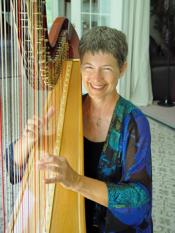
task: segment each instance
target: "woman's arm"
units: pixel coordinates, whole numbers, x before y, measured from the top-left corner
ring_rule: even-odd
[[[128,225],[138,225],[142,223],[144,219],[150,218],[151,211],[152,193],[151,189],[152,184],[151,155],[151,142],[149,125],[147,119],[141,114],[137,114],[139,115],[133,117],[127,116],[131,119],[125,119],[129,124],[124,124],[125,126],[122,133],[123,140],[122,141],[122,178],[118,184],[110,183],[107,184],[108,188],[108,208],[114,216],[122,222]]]
[[[49,177],[45,177],[45,183],[49,184],[52,183],[59,183],[64,187],[73,191],[78,192],[84,196],[85,197],[98,203],[102,205],[107,206],[108,195],[107,194],[107,187],[106,183],[99,180],[94,179],[84,176],[80,175],[72,169],[68,162],[64,157],[60,157],[48,155],[46,154],[47,155],[43,155],[43,157],[38,163],[39,169],[46,171],[53,172],[51,178]]]
[[[11,183],[14,184],[20,182],[23,176],[23,175],[28,158],[30,152],[33,147],[34,143],[36,142],[38,137],[37,136],[36,132],[37,124],[36,117],[33,118],[28,120],[22,136],[17,140],[10,144],[6,150],[6,167],[9,174],[10,180]]]
[[[11,183],[15,183],[20,181],[23,175],[25,168],[30,152],[34,145],[39,139],[41,135],[49,135],[53,133],[48,129],[47,124],[54,112],[54,108],[50,107],[48,111],[44,117],[43,118],[39,118],[35,116],[27,121],[26,126],[23,132],[23,135],[17,140],[9,145],[9,146],[6,150],[6,167],[10,174],[10,179]]]

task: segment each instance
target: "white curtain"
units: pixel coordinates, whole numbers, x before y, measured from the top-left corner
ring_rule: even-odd
[[[135,104],[139,106],[145,106],[152,103],[152,93],[151,78],[149,58],[149,31],[150,9],[150,0],[123,0],[123,8],[122,27],[122,31],[126,34],[129,48],[128,59],[128,68],[126,74],[121,78],[119,86],[119,91],[121,95],[130,100]]]

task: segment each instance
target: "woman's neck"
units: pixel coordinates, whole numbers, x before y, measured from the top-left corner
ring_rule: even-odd
[[[89,110],[94,111],[99,111],[99,115],[101,112],[102,114],[107,111],[104,110],[108,110],[112,108],[113,109],[115,105],[119,98],[119,95],[116,91],[114,94],[109,96],[105,96],[104,98],[93,98],[89,96],[87,96],[87,103]]]
[[[99,142],[101,141],[105,141],[109,128],[113,113],[114,109],[119,98],[119,95],[115,94],[116,95],[112,95],[108,98],[103,99],[94,99],[89,96],[86,97],[83,104],[83,122],[84,136],[93,141]]]

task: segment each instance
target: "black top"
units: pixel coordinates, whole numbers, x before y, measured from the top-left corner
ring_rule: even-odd
[[[105,142],[95,142],[91,141],[88,139],[84,137],[84,161],[85,175],[92,178],[97,178],[97,170],[99,159],[104,143]]]
[[[86,138],[84,138],[84,166],[85,176],[87,176],[93,178],[97,178],[97,171],[99,159],[104,143],[105,142],[95,142],[91,141]],[[98,230],[97,228],[93,226],[93,222],[94,212],[95,202],[85,199],[85,205],[86,217],[87,233],[93,233],[98,232]]]

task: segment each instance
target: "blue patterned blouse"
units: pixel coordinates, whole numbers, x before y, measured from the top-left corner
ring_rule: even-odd
[[[140,233],[152,233],[152,220],[151,216],[152,202],[152,180],[151,157],[151,148],[150,150],[151,142],[149,124],[143,113],[135,106],[132,103],[120,96],[115,108],[109,130],[99,161],[98,168],[98,178],[106,182],[108,190],[108,207],[105,214],[105,224],[103,232],[109,233],[126,232],[133,233],[131,232]],[[97,222],[100,221],[100,216],[103,207],[97,204],[96,209],[96,218]]]

